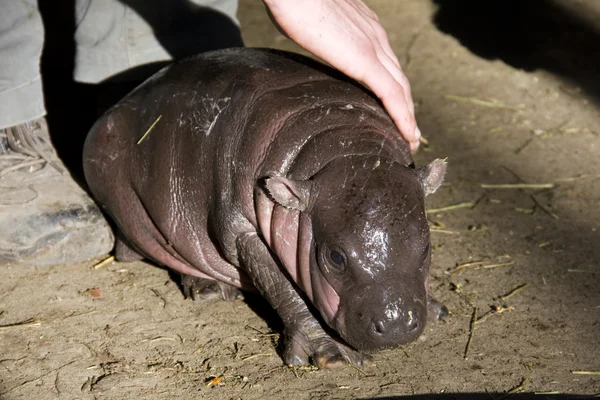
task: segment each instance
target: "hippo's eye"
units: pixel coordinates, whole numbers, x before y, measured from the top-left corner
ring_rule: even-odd
[[[334,250],[331,250],[329,255],[330,259],[334,264],[339,265],[341,266],[344,262],[344,257],[338,252]]]

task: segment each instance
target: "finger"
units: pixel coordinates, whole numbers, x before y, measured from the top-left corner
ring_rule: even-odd
[[[380,99],[404,138],[411,143],[419,140],[415,133],[416,127],[416,122],[413,115],[410,112],[405,97],[403,88],[390,73],[384,65],[378,64],[377,69],[365,76],[363,81]]]
[[[383,54],[377,53],[378,58],[383,65],[387,68],[390,73],[398,83],[402,86],[404,93],[404,97],[410,111],[414,119],[415,118],[414,109],[414,103],[412,97],[412,93],[410,83],[408,79],[404,74],[398,65],[394,63],[394,61],[388,57],[387,53]]]
[[[405,98],[414,118],[414,102],[412,98],[412,91],[410,85],[410,83],[403,72],[398,59],[390,45],[387,33],[383,27],[378,23],[372,25],[378,41],[384,53],[391,61],[394,65],[385,65],[397,81],[403,86],[405,93]]]
[[[360,0],[356,0],[354,1],[347,1],[347,5],[348,4],[354,8],[368,19],[371,19],[377,22],[378,22],[379,19],[377,14],[362,1]]]
[[[404,90],[405,99],[412,115],[415,119],[415,108],[413,99],[412,94],[412,90],[410,82],[406,76],[401,69],[393,70],[393,76],[395,72],[396,74],[395,79],[399,81]]]
[[[268,16],[271,21],[271,22],[279,32],[281,34],[287,38],[290,39],[289,35],[283,29],[280,25],[275,16],[267,4],[265,2],[265,8]]]
[[[415,110],[414,107],[414,102],[412,96],[412,90],[410,82],[400,67],[399,62],[396,56],[392,53],[393,58],[391,58],[391,62],[393,62],[393,65],[389,66],[388,69],[392,75],[404,89],[405,99],[406,100],[410,110],[414,117]],[[391,46],[390,48],[388,44],[389,50],[391,52]],[[389,52],[385,54],[389,57]],[[385,47],[383,49],[385,52]]]
[[[378,23],[372,23],[372,27],[379,43],[385,53],[394,63],[400,69],[400,64],[398,59],[391,47],[387,33],[385,29]]]
[[[418,149],[420,145],[420,141],[416,140],[418,141],[410,142],[410,147],[413,152],[417,150]]]

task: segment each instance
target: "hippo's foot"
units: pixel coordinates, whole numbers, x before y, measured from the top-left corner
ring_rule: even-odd
[[[321,369],[339,367],[348,364],[356,366],[369,365],[373,364],[372,360],[370,356],[359,352],[340,342],[331,337],[319,327],[315,329],[313,328],[313,332],[308,332],[304,329],[292,329],[290,333],[286,328],[283,359],[286,364],[292,366],[303,366],[312,364]]]
[[[428,295],[428,302],[427,306],[428,314],[428,320],[434,323],[444,319],[449,313],[449,312],[446,306],[432,297]]]
[[[231,285],[213,280],[193,276],[184,274],[181,274],[181,284],[183,288],[184,296],[195,301],[204,302],[220,299],[231,301],[239,299],[243,299],[243,294],[239,289]]]
[[[130,262],[142,260],[144,257],[135,250],[123,239],[118,235],[116,240],[115,251],[115,257],[117,261],[122,262]]]

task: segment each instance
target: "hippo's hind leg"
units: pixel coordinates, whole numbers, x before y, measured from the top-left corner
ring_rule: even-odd
[[[202,278],[181,273],[181,283],[185,297],[190,298],[195,301],[203,302],[208,301],[215,300],[220,298],[227,301],[232,301],[240,299],[243,299],[243,294],[239,289],[231,285],[211,279]]]
[[[145,258],[136,251],[133,247],[128,244],[121,234],[116,234],[115,255],[116,261],[123,262],[130,262],[139,261]]]

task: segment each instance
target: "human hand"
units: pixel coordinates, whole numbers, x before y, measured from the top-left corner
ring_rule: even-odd
[[[267,6],[275,23],[291,39],[306,50],[319,57],[350,77],[363,83],[370,88],[381,101],[403,136],[410,144],[412,151],[418,148],[421,134],[416,124],[414,113],[414,105],[408,80],[402,71],[398,60],[391,48],[384,28],[380,25],[377,15],[359,0],[263,0]]]

